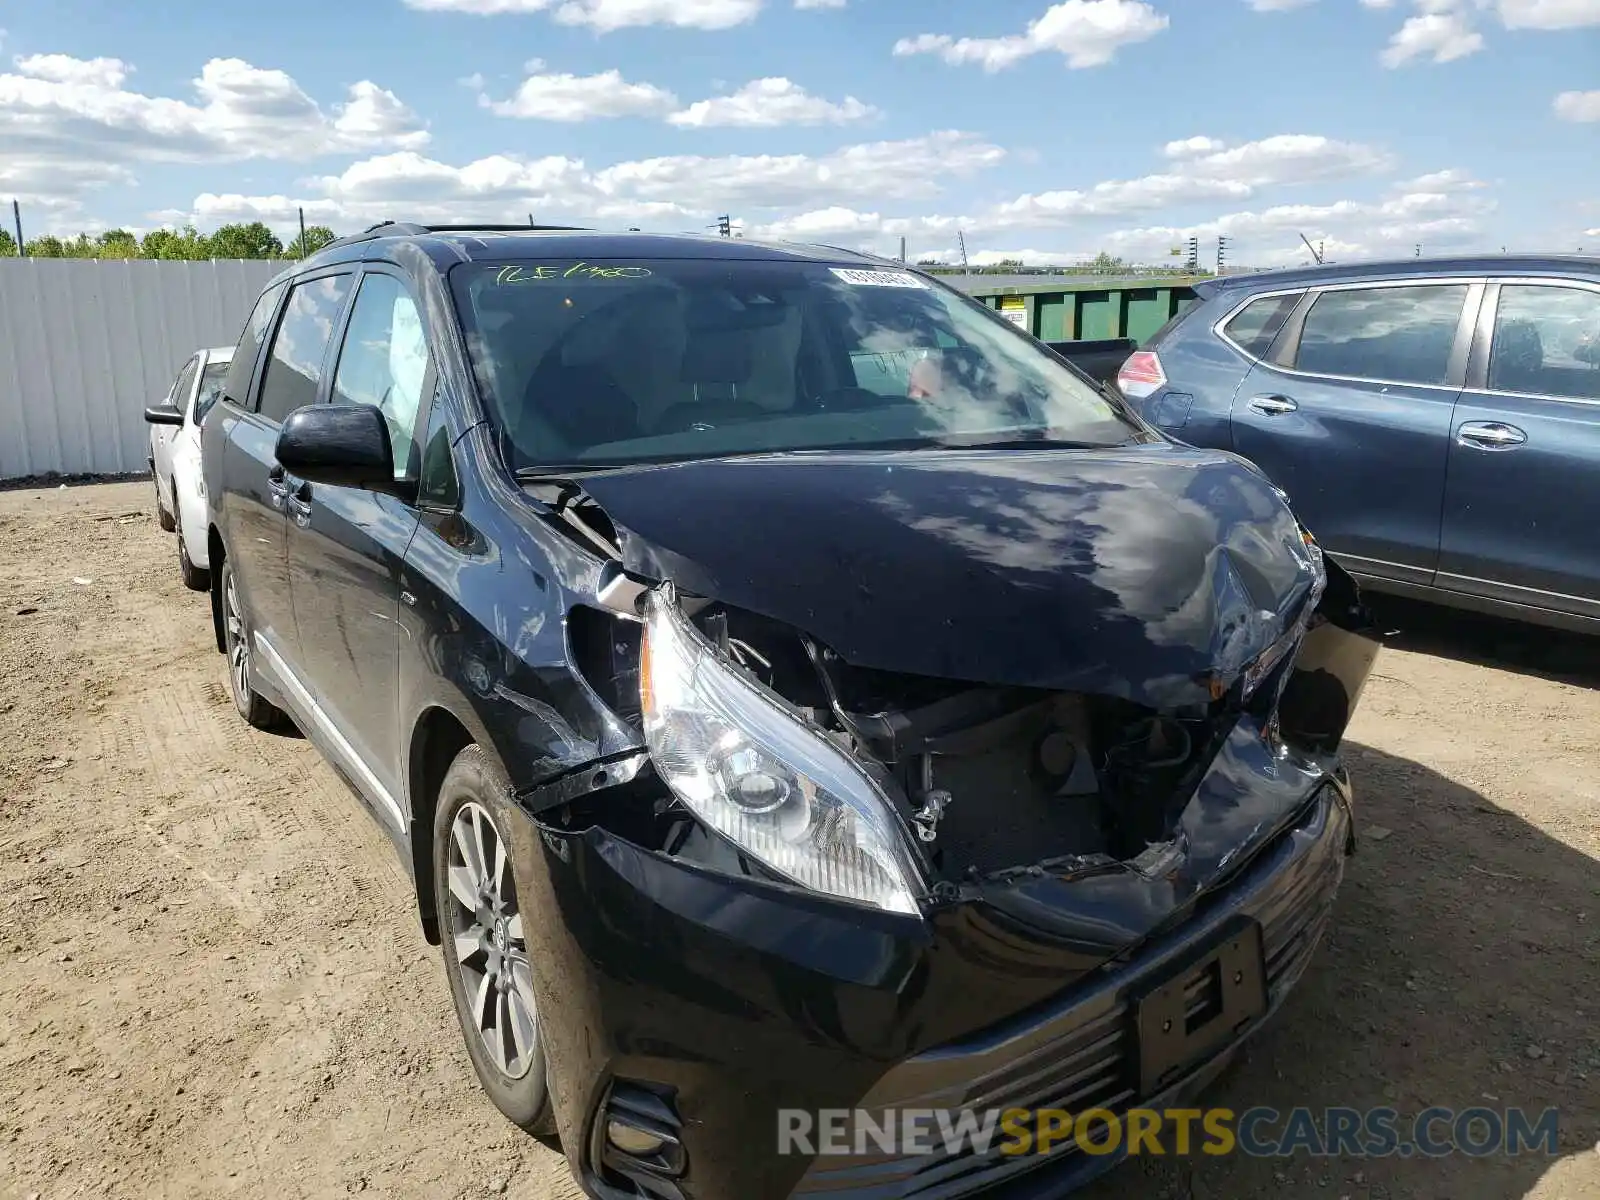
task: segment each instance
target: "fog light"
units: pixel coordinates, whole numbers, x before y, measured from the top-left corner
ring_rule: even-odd
[[[606,1136],[610,1145],[623,1153],[642,1159],[653,1158],[666,1148],[666,1139],[651,1131],[638,1128],[614,1117],[606,1123]]]

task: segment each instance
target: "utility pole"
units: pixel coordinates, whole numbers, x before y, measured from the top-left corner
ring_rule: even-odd
[[[1216,274],[1220,276],[1223,274],[1226,261],[1226,254],[1227,244],[1229,239],[1225,236],[1219,235],[1218,240],[1216,262]]]
[[[907,261],[906,256],[907,252],[906,239],[904,235],[900,239],[900,248],[899,259],[903,264]]]
[[[1415,245],[1415,257],[1421,258],[1422,254],[1422,245],[1420,242]]]
[[[720,236],[727,237],[732,237],[731,217],[725,214],[718,218],[716,227]]]
[[[19,202],[14,198],[13,203],[13,212],[17,246],[17,253],[20,259],[24,252],[23,247],[24,246]]]
[[[1319,265],[1323,265],[1323,257],[1319,247],[1313,247],[1304,234],[1299,234],[1302,241],[1310,252],[1315,262]]]
[[[1197,236],[1192,236],[1187,240],[1186,247],[1187,252],[1186,269],[1191,273],[1199,273],[1199,240]]]
[[[299,207],[298,210],[300,235],[299,236],[299,249],[300,257],[304,258],[307,253],[307,246],[306,231],[303,207]]]
[[[970,274],[970,267],[964,239],[964,232],[958,229],[958,241],[964,274]]]

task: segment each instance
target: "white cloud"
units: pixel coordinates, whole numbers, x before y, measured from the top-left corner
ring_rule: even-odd
[[[549,11],[557,23],[591,28],[599,32],[609,32],[624,28],[659,25],[712,30],[730,28],[753,19],[762,7],[763,0],[403,0],[408,7],[428,11],[449,11],[481,15],[523,14]]]
[[[1560,119],[1576,122],[1593,122],[1600,121],[1600,90],[1586,91],[1568,91],[1558,94],[1553,103],[1554,112]]]
[[[849,145],[827,155],[671,156],[620,163],[595,171],[578,159],[556,156],[533,159],[498,154],[457,167],[408,150],[364,159],[337,174],[307,181],[312,194],[303,198],[207,193],[196,198],[190,217],[203,227],[229,220],[288,221],[299,205],[323,223],[350,226],[381,219],[503,220],[506,212],[529,212],[556,223],[648,223],[667,228],[699,228],[715,213],[743,210],[751,223],[777,218],[777,209],[818,209],[852,201],[914,201],[938,196],[943,181],[970,176],[1001,162],[1006,152],[967,133],[945,132],[899,141]],[[896,226],[873,216],[875,226]]]
[[[141,94],[122,88],[130,68],[116,59],[79,60],[60,54],[18,59],[15,74],[0,74],[0,154],[37,155],[70,160],[105,158],[114,161],[222,161],[256,157],[304,158],[330,152],[425,144],[429,137],[414,114],[391,93],[366,80],[350,86],[348,103],[325,111],[284,72],[259,68],[239,59],[211,59],[193,82],[200,103]]]
[[[733,126],[746,127],[769,127],[787,125],[841,124],[877,116],[877,110],[852,96],[836,102],[812,95],[786,77],[755,79],[732,94],[696,102],[668,117],[670,122],[681,127]]]
[[[1506,27],[1512,29],[1558,30],[1600,25],[1600,0],[1498,0],[1498,13]]]
[[[1195,136],[1189,138],[1170,141],[1163,147],[1163,153],[1170,158],[1179,158],[1216,152],[1225,148],[1225,143],[1218,139],[1205,136]]]
[[[1027,57],[1047,51],[1061,53],[1071,68],[1087,68],[1109,64],[1120,47],[1146,40],[1168,28],[1169,19],[1141,0],[1060,0],[1029,24],[1024,34],[995,37],[955,37],[945,34],[923,34],[896,42],[893,51],[897,57],[932,52],[952,64],[978,63],[988,72],[1000,71]]]
[[[1420,57],[1429,57],[1435,63],[1449,62],[1472,54],[1484,48],[1484,38],[1472,27],[1472,19],[1463,9],[1425,13],[1407,19],[1379,57],[1384,66],[1395,68]]]
[[[1164,153],[1177,160],[1171,170],[1128,180],[1100,182],[1086,189],[1059,190],[1024,195],[997,207],[991,219],[998,224],[1034,226],[1158,209],[1178,204],[1230,198],[1244,200],[1263,187],[1313,182],[1375,172],[1391,165],[1390,156],[1375,147],[1312,135],[1278,135],[1228,148],[1219,140],[1200,136],[1166,145]]]
[[[1436,63],[1450,62],[1477,52],[1485,47],[1484,35],[1477,28],[1479,13],[1490,9],[1506,29],[1555,31],[1600,25],[1600,0],[1412,0],[1418,14],[1406,20],[1379,57],[1385,65],[1393,68],[1424,57]],[[1368,8],[1389,8],[1394,0],[1360,0]]]
[[[794,8],[802,10],[827,9],[838,9],[846,7],[847,0],[794,0]]]
[[[41,54],[15,58],[15,65],[21,74],[37,79],[68,85],[78,85],[108,90],[119,88],[132,70],[123,60],[105,57],[84,60],[61,54]]]
[[[391,92],[366,79],[350,86],[344,104],[324,108],[284,72],[259,68],[240,59],[211,59],[193,81],[193,100],[145,95],[126,87],[133,68],[121,59],[47,54],[16,58],[14,71],[0,74],[0,188],[66,222],[89,191],[110,186],[128,187],[137,184],[136,167],[152,163],[222,163],[253,159],[310,159],[322,154],[424,145],[429,135],[418,118]]]
[[[1300,7],[1312,2],[1312,0],[1246,0],[1250,7],[1259,12],[1284,11]]]
[[[524,79],[513,96],[507,100],[496,102],[480,94],[480,104],[501,116],[568,122],[632,116],[663,116],[677,107],[677,98],[670,92],[650,84],[625,82],[618,70],[613,69],[595,75],[581,76],[570,74],[533,74]]]
[[[1586,237],[1600,237],[1600,227],[1589,229],[1583,231],[1583,235]]]

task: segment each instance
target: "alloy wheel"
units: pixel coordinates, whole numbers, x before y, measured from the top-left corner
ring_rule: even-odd
[[[224,589],[224,614],[231,685],[234,689],[236,701],[243,705],[251,694],[250,675],[250,652],[248,639],[240,611],[234,579],[231,571],[227,577]]]
[[[451,902],[449,924],[460,981],[475,1026],[492,1063],[509,1079],[520,1079],[530,1070],[537,1047],[537,1015],[524,930],[505,842],[485,807],[469,801],[456,813],[451,826],[446,871]]]

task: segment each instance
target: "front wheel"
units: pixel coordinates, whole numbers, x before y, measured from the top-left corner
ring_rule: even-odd
[[[224,559],[221,581],[222,601],[225,635],[225,650],[228,662],[230,689],[236,708],[243,719],[253,727],[265,729],[277,726],[283,719],[283,713],[254,689],[254,664],[249,623],[239,598],[232,562]]]
[[[434,885],[444,961],[458,1020],[477,1076],[493,1103],[515,1124],[532,1134],[548,1136],[554,1128],[524,923],[507,835],[509,815],[501,798],[510,791],[502,772],[477,745],[462,750],[447,772],[440,789],[434,825]]]

